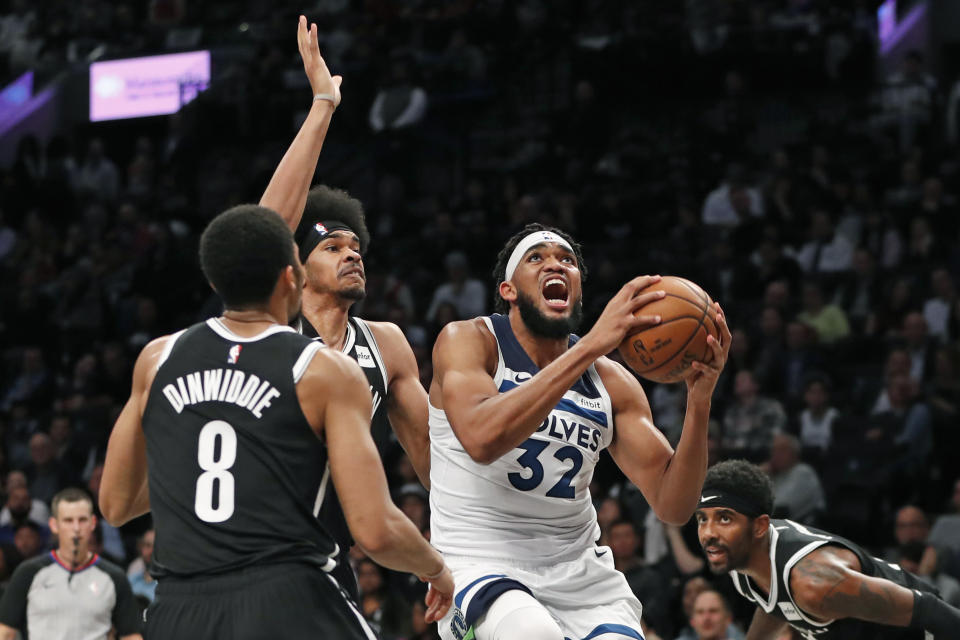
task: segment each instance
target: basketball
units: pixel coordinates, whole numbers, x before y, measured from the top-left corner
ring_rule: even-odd
[[[719,340],[719,329],[716,323],[716,312],[713,301],[707,293],[695,283],[680,277],[664,276],[660,282],[650,285],[648,290],[662,290],[666,292],[666,296],[641,308],[637,313],[644,315],[661,315],[661,323],[641,330],[626,337],[618,349],[625,362],[640,376],[654,382],[673,383],[680,381],[691,371],[690,366],[693,361],[710,362],[713,353],[707,341],[707,335],[711,334]]]

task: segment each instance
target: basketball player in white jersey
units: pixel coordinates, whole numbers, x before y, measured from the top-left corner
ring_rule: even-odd
[[[641,606],[614,565],[610,549],[596,546],[599,530],[588,487],[601,449],[607,448],[625,475],[639,487],[659,519],[671,524],[685,524],[697,506],[707,462],[707,427],[713,391],[728,354],[731,338],[722,311],[716,306],[721,339],[708,338],[714,356],[710,364],[693,363],[682,435],[675,452],[655,427],[644,391],[633,375],[606,357],[629,333],[661,321],[642,313],[643,306],[664,296],[655,286],[660,276],[643,276],[630,281],[613,297],[591,331],[581,339],[571,335],[581,319],[581,281],[584,270],[579,247],[565,232],[530,224],[510,240],[499,256],[496,271],[501,314],[446,325],[433,349],[434,377],[430,393],[432,543],[443,553],[456,578],[454,605],[439,625],[444,640],[584,640],[641,639]]]

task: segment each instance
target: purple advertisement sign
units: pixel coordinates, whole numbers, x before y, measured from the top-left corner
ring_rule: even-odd
[[[90,121],[96,121],[170,114],[174,113],[194,98],[210,84],[210,51],[192,52],[117,60],[94,63],[90,65]]]

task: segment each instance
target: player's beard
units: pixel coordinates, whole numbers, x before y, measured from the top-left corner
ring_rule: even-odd
[[[582,302],[582,295],[574,301],[569,316],[558,318],[550,318],[544,315],[537,307],[533,299],[519,291],[516,303],[525,326],[534,334],[540,337],[552,339],[564,338],[575,332],[581,324],[583,315]]]
[[[365,287],[365,283],[349,285],[339,288],[329,287],[319,283],[316,279],[311,278],[309,271],[307,275],[308,287],[313,293],[322,295],[327,294],[333,295],[341,300],[356,302],[364,299],[366,295]]]

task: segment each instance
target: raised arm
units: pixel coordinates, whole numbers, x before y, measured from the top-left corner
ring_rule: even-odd
[[[847,549],[828,546],[813,551],[798,562],[790,573],[790,587],[796,603],[803,611],[821,620],[852,618],[890,626],[920,628],[932,633],[935,639],[953,637],[960,626],[960,611],[931,594],[915,591],[883,578],[868,576],[860,572],[861,565],[856,555]]]
[[[109,438],[99,496],[99,506],[104,517],[112,526],[119,526],[149,511],[150,507],[147,477],[146,444],[141,422],[149,390],[156,373],[158,360],[169,338],[165,336],[151,342],[141,351],[134,368],[131,394],[116,422]]]
[[[628,331],[660,321],[646,316],[634,316],[634,312],[649,302],[662,298],[663,291],[638,293],[658,277],[644,276],[633,280],[622,288],[609,303],[591,331],[573,346],[527,381],[504,393],[499,393],[493,377],[497,355],[495,340],[481,319],[447,324],[433,348],[434,384],[439,390],[438,397],[455,433],[469,455],[479,463],[488,464],[515,448],[535,431],[575,381],[600,357],[616,348]],[[431,400],[436,391],[431,388]]]
[[[639,382],[620,365],[608,360],[598,361],[598,369],[613,400],[615,425],[614,439],[609,449],[612,457],[624,473],[642,492],[658,517],[667,524],[683,525],[689,520],[695,510],[706,471],[707,455],[707,433],[712,394],[727,357],[731,340],[729,330],[718,307],[717,322],[721,332],[720,342],[708,336],[708,343],[714,352],[710,364],[693,362],[694,371],[686,380],[688,388],[686,412],[680,441],[675,452],[659,430],[654,426],[648,401]]]
[[[358,544],[376,562],[391,569],[413,573],[432,585],[427,597],[427,622],[438,619],[444,615],[452,599],[453,579],[440,554],[434,550],[409,518],[393,504],[380,458],[370,433],[371,399],[367,380],[357,364],[345,355],[330,349],[322,349],[316,354],[307,371],[297,386],[297,394],[304,412],[310,423],[326,440],[332,479],[351,533]]]
[[[420,381],[417,361],[410,346],[399,327],[391,323],[369,323],[388,368],[389,382],[387,411],[390,423],[401,445],[410,459],[420,481],[429,490],[430,460],[430,445],[428,421],[428,402],[427,395]]]
[[[296,230],[302,215],[321,149],[334,111],[341,99],[340,90],[341,76],[332,76],[319,52],[316,24],[311,24],[308,31],[306,18],[300,15],[297,36],[298,46],[314,96],[330,96],[330,99],[314,99],[305,121],[275,171],[261,199],[259,204],[275,211],[284,219],[292,230]]]
[[[782,619],[767,613],[758,606],[744,640],[776,640],[788,624]]]

